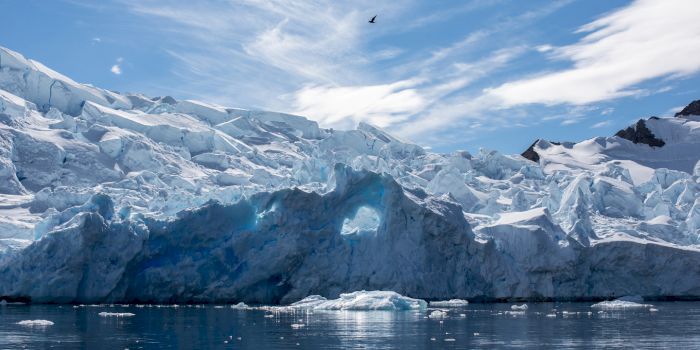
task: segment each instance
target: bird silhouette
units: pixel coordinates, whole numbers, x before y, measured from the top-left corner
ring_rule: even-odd
[[[375,20],[377,16],[376,14],[375,16],[371,18],[368,22],[369,23],[376,23]]]

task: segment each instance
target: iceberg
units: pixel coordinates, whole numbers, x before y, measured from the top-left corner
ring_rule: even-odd
[[[378,310],[385,311],[421,310],[427,308],[427,303],[423,300],[406,297],[395,292],[387,291],[356,291],[356,292],[340,294],[339,298],[329,300],[319,296],[311,296],[303,299],[290,305],[291,307],[296,308],[318,310],[343,310],[366,311]]]
[[[434,310],[428,314],[428,318],[433,319],[443,319],[447,317],[447,312],[442,310]]]
[[[100,312],[98,315],[101,317],[132,317],[136,315],[132,313],[124,313],[106,312]]]
[[[654,306],[650,304],[644,304],[642,298],[638,296],[626,296],[628,297],[623,297],[610,301],[604,301],[591,305],[591,308],[606,310],[621,310],[630,309],[651,308]]]
[[[466,300],[458,299],[449,299],[451,300],[437,301],[431,301],[429,304],[430,307],[440,307],[453,308],[464,307],[468,305],[470,303]]]
[[[18,325],[30,327],[45,327],[54,325],[54,322],[47,320],[25,320],[17,322]]]
[[[247,308],[247,304],[280,304],[288,307],[338,309],[424,309],[423,298],[436,307],[456,307],[463,300],[573,300],[632,294],[669,298],[700,298],[700,279],[686,277],[700,274],[700,151],[700,115],[649,119],[615,136],[594,138],[576,143],[536,142],[522,157],[488,150],[435,153],[364,122],[352,130],[329,130],[302,116],[219,106],[203,102],[114,92],[77,82],[9,49],[0,48],[0,300],[11,302],[94,303],[240,303],[233,308]]]

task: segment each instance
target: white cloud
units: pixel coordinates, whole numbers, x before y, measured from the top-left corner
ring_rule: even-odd
[[[602,115],[608,115],[612,114],[615,110],[613,107],[609,107],[604,109],[599,113]]]
[[[318,121],[324,126],[339,128],[354,128],[358,122],[363,121],[382,127],[399,126],[397,133],[409,136],[439,128],[448,123],[452,115],[435,115],[433,112],[445,97],[467,86],[477,80],[504,66],[526,50],[522,46],[497,51],[479,61],[464,63],[458,62],[447,66],[449,73],[438,74],[434,72],[419,74],[412,78],[386,84],[343,86],[319,85],[307,86],[297,91],[294,95],[295,112]],[[461,113],[468,112],[462,108]],[[434,55],[427,59],[432,60]]]
[[[700,68],[700,20],[700,7],[695,0],[638,0],[628,6],[608,14],[580,28],[578,32],[587,34],[578,43],[553,49],[552,54],[558,59],[569,60],[574,65],[570,68],[510,82],[486,91],[490,95],[498,98],[507,106],[532,103],[551,104],[585,104],[638,94],[643,91],[634,86],[650,79],[665,77],[682,77],[698,72]]]
[[[122,57],[118,57],[116,60],[116,64],[113,65],[110,70],[113,74],[117,75],[121,75],[122,74],[121,63],[123,62],[123,58]]]
[[[663,114],[665,116],[672,116],[684,109],[687,106],[683,105],[681,106],[672,107]]]
[[[611,121],[607,120],[606,121],[602,121],[594,124],[594,125],[591,126],[591,128],[601,128],[606,127],[610,125],[611,125]]]
[[[416,90],[417,81],[408,80],[394,83],[369,86],[351,86],[343,87],[321,86],[311,86],[303,88],[295,94],[295,98],[298,114],[311,116],[325,126],[331,126],[339,128],[354,128],[359,121],[369,121],[377,126],[384,127],[404,120],[411,115],[424,108],[427,102],[425,98]]]
[[[554,49],[554,47],[550,45],[546,44],[544,45],[540,45],[535,47],[536,51],[543,53],[548,52]]]

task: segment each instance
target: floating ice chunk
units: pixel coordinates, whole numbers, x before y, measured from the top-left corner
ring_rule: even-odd
[[[238,304],[232,305],[231,306],[232,309],[242,309],[240,310],[250,309],[250,307],[246,304],[243,302],[239,302]]]
[[[328,299],[322,296],[318,295],[311,295],[301,300],[291,304],[290,306],[296,308],[312,308],[319,305],[324,302],[328,301]]]
[[[124,313],[106,312],[100,312],[98,315],[102,317],[132,317],[136,315],[132,313]]]
[[[317,310],[386,310],[393,311],[426,309],[427,303],[423,300],[410,298],[391,291],[356,291],[356,292],[340,294],[338,299],[329,300],[321,296],[316,295],[308,297],[298,302],[292,304],[291,307],[298,308],[305,308]]]
[[[16,323],[19,325],[30,327],[43,327],[50,326],[54,325],[54,322],[47,320],[23,320]]]
[[[521,305],[513,305],[511,306],[511,310],[522,311],[524,311],[528,309],[528,305],[527,304],[523,304]]]
[[[638,296],[626,296],[610,301],[605,301],[594,304],[590,307],[597,308],[607,310],[619,310],[633,308],[650,308],[654,306],[650,304],[643,304],[643,299]]]
[[[447,312],[442,310],[433,310],[428,316],[429,318],[434,319],[442,319],[447,317]]]
[[[468,305],[470,303],[466,300],[458,299],[449,299],[451,300],[437,301],[432,301],[428,304],[432,307],[463,307]]]
[[[300,329],[306,326],[304,325],[306,324],[302,324],[294,323],[296,324],[291,324],[291,328],[296,329]]]

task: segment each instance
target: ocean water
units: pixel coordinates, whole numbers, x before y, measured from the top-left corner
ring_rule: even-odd
[[[653,302],[655,312],[647,308],[600,312],[590,307],[592,303],[530,303],[525,313],[512,313],[510,304],[471,304],[463,308],[448,309],[446,319],[427,318],[434,308],[419,312],[359,311],[317,311],[273,312],[262,310],[236,310],[227,305],[201,305],[157,306],[113,305],[85,306],[61,305],[0,305],[0,349],[72,348],[95,349],[296,349],[307,348],[330,349],[416,349],[439,348],[461,349],[482,348],[635,348],[700,348],[700,302]],[[48,326],[30,326],[17,324],[24,320],[48,320],[55,324]],[[130,317],[100,316],[100,312],[133,313]]]

